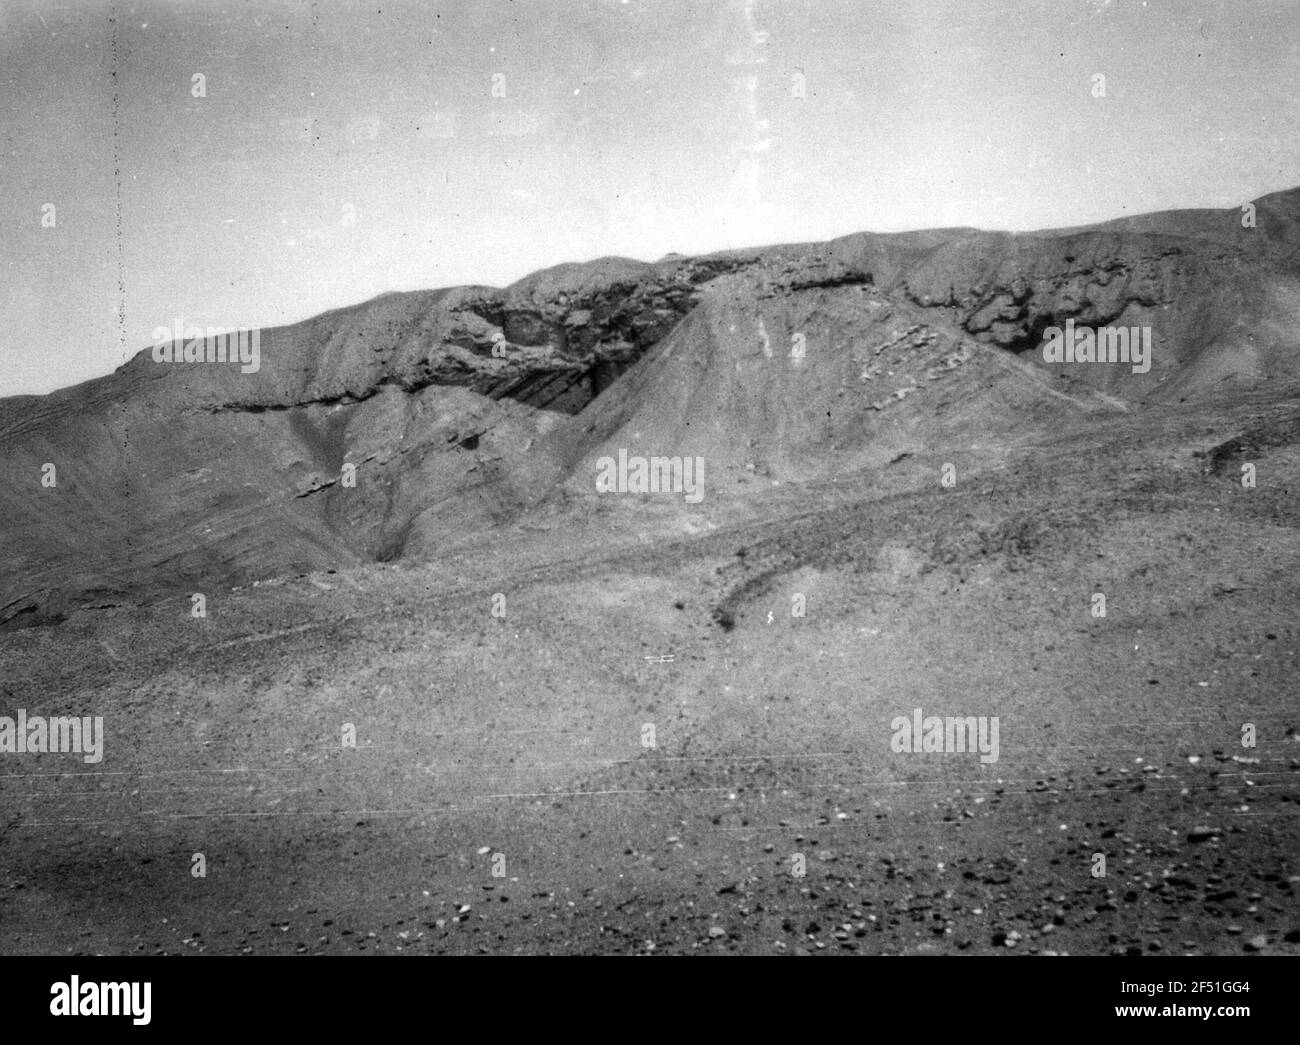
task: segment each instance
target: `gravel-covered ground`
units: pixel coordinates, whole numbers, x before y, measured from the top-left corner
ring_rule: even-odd
[[[654,526],[625,506],[594,512],[578,498],[534,513],[507,533],[467,535],[433,565],[365,566],[209,593],[207,619],[192,619],[188,597],[73,614],[64,624],[0,635],[6,708],[104,716],[104,761],[7,756],[0,768],[0,950],[6,953],[561,952],[662,953],[1300,953],[1300,755],[1296,660],[1300,642],[1300,459],[1293,403],[1258,400],[1204,414],[1158,409],[1062,429],[1049,444],[906,458],[879,474],[708,500],[686,522],[669,512]],[[926,715],[998,718],[998,754],[892,751],[894,717]],[[1257,488],[1240,486],[1241,462],[1257,464]],[[957,465],[956,486],[940,485],[942,464]]]

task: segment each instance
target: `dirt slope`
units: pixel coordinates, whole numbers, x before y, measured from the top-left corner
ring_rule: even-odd
[[[1300,290],[1294,256],[1298,190],[1258,200],[1256,229],[1242,229],[1239,211],[1160,214],[1082,230],[1013,235],[963,229],[885,236],[860,234],[822,245],[793,245],[647,263],[614,258],[546,270],[501,291],[477,286],[389,296],[260,334],[260,365],[156,362],[147,349],[111,376],[45,396],[0,400],[0,437],[4,442],[0,521],[6,554],[0,579],[0,621],[11,626],[59,620],[76,607],[113,604],[190,586],[234,584],[311,569],[434,554],[449,538],[512,520],[557,490],[592,490],[591,464],[617,445],[651,454],[704,456],[717,491],[746,485],[751,474],[795,481],[851,473],[971,432],[1034,440],[1060,415],[1263,387],[1290,388],[1297,382]],[[1148,374],[1120,366],[1045,365],[1037,351],[1044,329],[1066,322],[1152,326],[1155,340]],[[57,468],[57,487],[41,485],[47,463]],[[347,464],[357,467],[355,487],[342,482]]]
[[[891,495],[879,487],[911,459],[859,479],[753,492],[733,518],[711,503],[713,529],[667,537],[631,507],[607,516],[534,515],[527,532],[486,533],[442,562],[371,565],[219,594],[206,620],[191,619],[185,597],[73,616],[66,624],[5,635],[5,705],[34,713],[105,715],[105,760],[95,767],[68,756],[9,757],[0,787],[0,950],[10,953],[694,953],[1184,953],[1300,953],[1295,670],[1300,640],[1296,406],[1259,400],[1225,408],[1213,422],[1166,406],[1061,428],[1046,445],[962,459],[957,486],[943,488],[934,458]],[[892,720],[917,708],[937,714],[999,717],[999,759],[892,751]],[[1240,486],[1241,461],[1257,463],[1260,487]],[[1109,596],[1105,619],[1090,612],[1094,592]],[[339,743],[345,723],[358,731],[355,750]],[[1243,723],[1258,731],[1254,747],[1241,745]]]

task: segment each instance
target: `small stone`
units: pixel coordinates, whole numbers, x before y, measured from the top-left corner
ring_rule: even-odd
[[[1264,950],[1267,946],[1268,942],[1267,937],[1263,934],[1259,934],[1254,936],[1244,944],[1244,949],[1252,952]]]

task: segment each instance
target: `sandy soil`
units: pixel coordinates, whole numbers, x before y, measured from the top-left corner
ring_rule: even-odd
[[[885,470],[819,484],[775,484],[683,511],[565,499],[539,508],[507,532],[465,535],[433,564],[367,565],[209,592],[207,619],[191,618],[189,597],[73,614],[64,624],[0,635],[5,709],[105,716],[105,759],[94,766],[73,755],[0,758],[0,953],[709,952],[1298,953],[1300,548],[1296,403],[1257,399],[1197,414],[1174,407],[1076,422],[1043,445],[910,456]],[[923,714],[998,717],[1000,756],[891,751],[892,719]],[[1258,488],[1241,488],[1240,462],[1257,464]],[[956,486],[940,485],[943,463],[957,465]],[[1244,433],[1244,446],[1196,456]],[[1092,616],[1093,594],[1106,594],[1106,617]]]

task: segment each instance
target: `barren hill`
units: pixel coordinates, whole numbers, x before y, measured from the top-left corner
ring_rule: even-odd
[[[0,717],[103,719],[101,761],[68,751],[14,750],[14,729],[0,722],[0,953],[1156,953],[1300,953],[1295,674],[1300,648],[1300,283],[1294,191],[1259,199],[1252,229],[1238,210],[1177,212],[1032,235],[950,229],[641,262],[617,257],[548,269],[505,289],[470,287],[391,295],[259,335],[259,364],[158,362],[148,348],[110,376],[47,396],[2,400]],[[1151,328],[1151,364],[1045,363],[1039,347],[1053,326]],[[624,458],[693,461],[704,493],[599,493],[596,479]],[[896,746],[896,721],[996,723],[998,748]]]
[[[0,627],[57,621],[79,608],[397,558],[431,559],[456,542],[535,513],[588,512],[598,458],[614,453],[703,457],[709,494],[704,507],[677,506],[699,526],[772,484],[846,480],[908,457],[957,454],[987,442],[1033,444],[1068,419],[1258,392],[1283,395],[1300,384],[1300,194],[1300,188],[1256,200],[1255,228],[1243,228],[1241,210],[1174,212],[1025,235],[958,229],[891,235],[857,234],[823,244],[789,245],[648,263],[614,257],[548,269],[506,288],[466,287],[391,295],[260,334],[260,364],[157,362],[147,348],[111,375],[44,396],[0,400],[3,482],[0,486]],[[1045,330],[1066,323],[1151,327],[1154,339],[1149,372],[1113,365],[1045,364],[1038,350]],[[41,485],[44,465],[55,465],[57,486]],[[344,482],[345,465],[355,465],[355,485]]]

